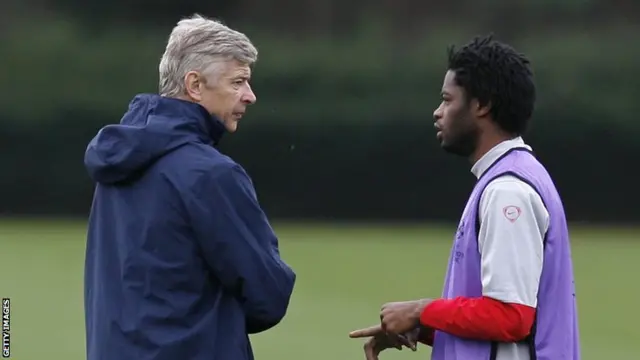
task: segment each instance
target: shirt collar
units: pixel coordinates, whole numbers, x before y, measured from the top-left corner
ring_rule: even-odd
[[[491,149],[485,154],[472,166],[471,171],[477,178],[480,178],[485,171],[506,152],[514,148],[524,148],[530,151],[532,150],[530,146],[525,143],[521,136],[516,138],[504,141],[498,144]]]

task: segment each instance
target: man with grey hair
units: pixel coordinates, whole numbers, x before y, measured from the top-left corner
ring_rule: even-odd
[[[89,222],[85,268],[86,343],[88,360],[253,360],[249,334],[266,331],[278,324],[286,314],[296,277],[291,268],[281,259],[277,238],[257,199],[251,180],[243,168],[215,148],[223,133],[235,131],[248,106],[257,101],[249,83],[252,65],[257,61],[257,50],[246,36],[216,21],[196,15],[178,22],[170,36],[159,66],[160,94],[141,94],[134,98],[119,124],[106,125],[92,140],[85,153],[85,165],[96,186]]]

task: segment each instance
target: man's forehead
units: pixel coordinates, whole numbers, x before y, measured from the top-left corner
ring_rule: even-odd
[[[251,74],[251,69],[250,65],[239,62],[235,60],[227,61],[226,72],[227,76],[235,77],[238,76],[242,76],[249,77]]]
[[[240,66],[236,68],[235,72],[240,75],[251,75],[251,67],[247,65],[240,65]]]
[[[218,77],[223,78],[250,77],[251,71],[250,67],[237,61],[233,60],[217,60],[210,64],[210,69],[216,73]]]
[[[455,79],[455,72],[450,70],[446,72],[446,73],[443,80],[442,91],[442,92],[453,93],[460,92],[462,89],[456,84]]]
[[[445,74],[443,82],[443,86],[455,86],[455,72],[451,70],[448,70]]]

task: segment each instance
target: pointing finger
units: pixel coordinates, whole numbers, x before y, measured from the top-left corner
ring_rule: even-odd
[[[349,333],[349,337],[352,338],[357,338],[374,336],[382,332],[380,325],[375,325],[369,327],[353,331]]]

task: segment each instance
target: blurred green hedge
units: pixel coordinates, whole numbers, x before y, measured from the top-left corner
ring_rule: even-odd
[[[275,113],[279,121],[292,123],[398,121],[423,121],[430,116],[438,101],[438,95],[445,67],[446,46],[451,43],[460,44],[468,40],[468,34],[446,29],[399,43],[387,38],[383,29],[369,26],[352,36],[338,40],[318,38],[296,41],[258,31],[247,31],[259,48],[260,54],[253,81],[260,103],[252,111],[256,118]],[[115,28],[106,33],[88,34],[70,21],[31,23],[29,28],[13,29],[0,38],[0,45],[8,56],[3,56],[4,65],[0,70],[0,92],[12,95],[0,97],[4,117],[33,122],[49,121],[54,114],[71,109],[83,108],[117,117],[135,92],[155,92],[157,87],[157,66],[169,31]],[[640,28],[619,26],[582,32],[546,33],[542,29],[538,34],[511,41],[533,60],[539,92],[537,121],[561,125],[563,117],[580,118],[585,122],[606,122],[614,126],[638,128],[635,116],[640,108],[636,100],[637,78],[640,74],[640,44],[634,36]]]
[[[443,154],[435,142],[431,123],[445,69],[446,45],[466,42],[469,35],[457,28],[401,41],[387,39],[382,28],[366,27],[358,34],[338,40],[316,38],[300,42],[258,31],[246,31],[261,50],[253,81],[259,100],[242,123],[241,132],[223,141],[222,148],[245,166],[254,179],[263,203],[273,217],[424,219],[455,220],[473,183],[468,164]],[[89,34],[69,21],[54,22],[42,22],[1,34],[0,45],[6,53],[0,72],[1,139],[4,150],[0,155],[4,170],[0,182],[1,214],[86,214],[91,202],[92,185],[81,165],[85,146],[101,125],[118,121],[132,96],[139,92],[156,92],[157,66],[169,31],[117,28],[107,33]],[[566,202],[568,216],[575,220],[634,221],[640,214],[635,202],[637,182],[627,174],[640,152],[638,115],[640,104],[635,98],[640,67],[640,42],[632,40],[635,29],[620,26],[586,32],[538,33],[512,42],[533,59],[540,98],[529,140],[548,166]]]

